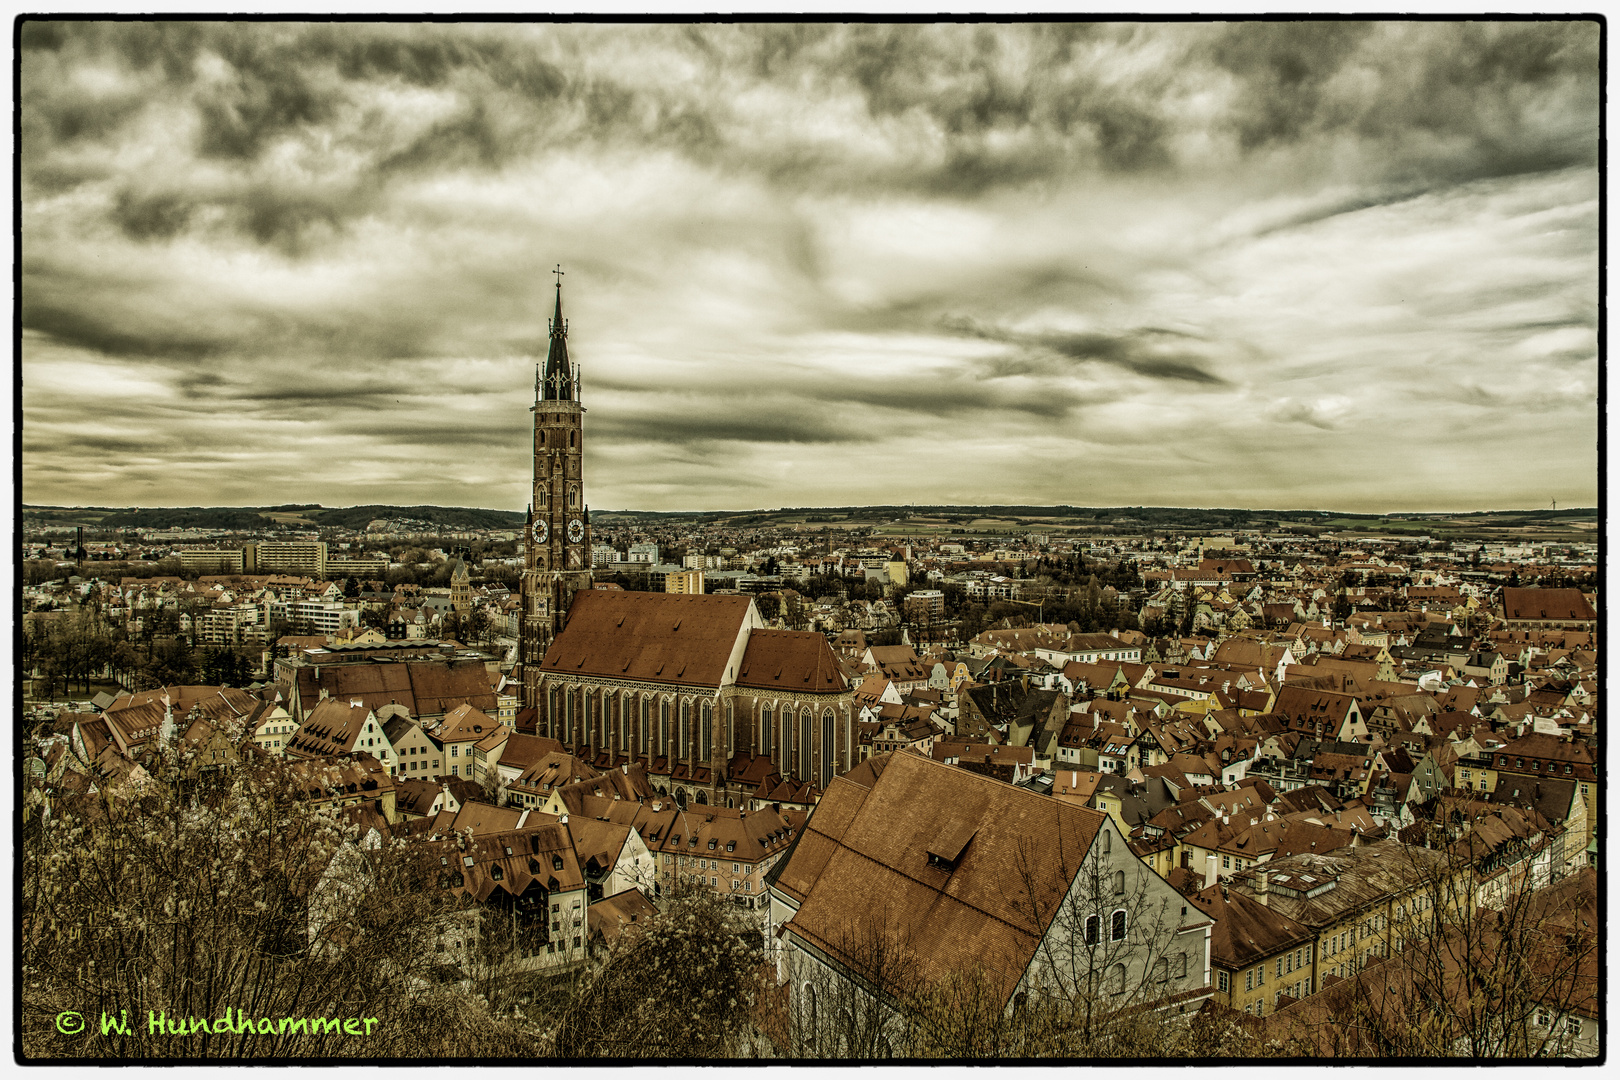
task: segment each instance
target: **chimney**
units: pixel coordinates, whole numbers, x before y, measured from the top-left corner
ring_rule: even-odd
[[[1208,888],[1216,883],[1219,877],[1217,866],[1217,857],[1213,854],[1206,857],[1206,870],[1204,882],[1204,888]]]
[[[1269,906],[1269,870],[1259,870],[1256,875],[1255,884],[1255,891],[1256,899],[1264,905]]]

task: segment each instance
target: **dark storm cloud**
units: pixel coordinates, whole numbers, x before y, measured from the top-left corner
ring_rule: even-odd
[[[951,375],[931,376],[923,380],[908,382],[857,381],[847,380],[805,389],[801,392],[813,399],[830,405],[881,410],[904,415],[920,423],[949,417],[954,423],[972,425],[973,420],[988,421],[1013,415],[1058,420],[1088,400],[1077,392],[1052,384],[1011,387],[988,385],[980,381]]]
[[[870,443],[879,439],[881,433],[864,429],[834,417],[810,414],[785,402],[781,408],[750,409],[750,416],[733,415],[731,406],[694,411],[687,407],[672,407],[657,413],[625,412],[591,422],[590,435],[603,436],[612,441],[638,441],[691,445],[729,442],[789,444]]]
[[[201,327],[177,325],[148,329],[127,325],[113,313],[83,304],[83,296],[62,295],[60,299],[39,297],[40,289],[25,288],[19,320],[25,328],[42,332],[60,341],[83,346],[106,354],[136,358],[162,357],[184,359],[200,359],[214,355],[239,339],[234,333],[222,337],[207,332]]]
[[[544,354],[547,268],[565,262],[592,406],[593,485],[675,500],[742,486],[851,485],[860,460],[951,443],[952,492],[1042,481],[1026,461],[1123,446],[1159,473],[1184,466],[1198,484],[1235,472],[1261,447],[1296,490],[1324,446],[1391,447],[1362,474],[1400,466],[1432,415],[1446,437],[1528,430],[1513,413],[1579,436],[1595,387],[1598,41],[1595,23],[1340,22],[953,24],[440,25],[156,22],[25,22],[20,29],[21,306],[28,475],[71,477],[76,454],[103,486],[217,483],[253,491],[261,469],[294,483],[313,472],[296,439],[315,439],[391,490],[455,490],[468,445],[512,488],[483,501],[504,506],[526,489],[526,358]],[[1121,457],[1122,499],[1143,474]],[[1435,475],[1464,473],[1461,449]]]
[[[1206,369],[1204,359],[1187,346],[1204,344],[1193,336],[1181,332],[1149,327],[1137,328],[1121,333],[1058,333],[1036,334],[1016,333],[982,325],[970,319],[957,317],[942,320],[941,327],[956,334],[1018,345],[1020,351],[986,361],[986,374],[990,377],[1030,374],[1051,374],[1067,366],[1052,359],[1110,365],[1147,378],[1171,380],[1214,386],[1226,385],[1226,380]]]

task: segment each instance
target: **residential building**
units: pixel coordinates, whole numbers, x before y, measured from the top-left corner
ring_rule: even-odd
[[[817,1016],[816,999],[845,989],[860,992],[873,948],[901,948],[918,978],[937,980],[971,970],[991,1000],[1011,1004],[1015,994],[1074,993],[1094,985],[1099,1007],[1184,1005],[1191,1011],[1208,994],[1211,921],[1131,852],[1126,837],[1105,813],[1037,794],[909,753],[895,753],[875,779],[836,777],[808,821],[804,835],[771,883],[771,942],[779,942],[776,970],[800,1016]],[[821,1035],[814,1023],[797,1038],[813,1048]]]

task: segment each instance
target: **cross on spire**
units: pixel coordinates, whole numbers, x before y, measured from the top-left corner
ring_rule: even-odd
[[[557,279],[556,285],[560,290],[560,278],[566,273],[560,270],[560,264],[557,264],[556,268],[553,272]]]

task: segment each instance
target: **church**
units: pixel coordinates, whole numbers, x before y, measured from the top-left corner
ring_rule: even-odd
[[[833,778],[859,762],[853,691],[825,637],[818,633],[769,629],[750,596],[646,593],[593,588],[588,505],[584,502],[582,375],[569,358],[559,274],[547,359],[535,386],[533,495],[526,522],[518,680],[525,710],[534,709],[536,733],[556,739],[575,755],[601,769],[643,764],[654,787],[682,804],[752,807],[773,801],[810,805]]]

